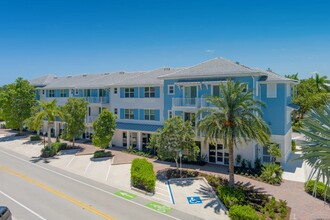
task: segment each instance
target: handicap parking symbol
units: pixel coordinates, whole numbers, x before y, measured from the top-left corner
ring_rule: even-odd
[[[202,201],[200,197],[198,196],[194,196],[190,197],[187,197],[188,203],[191,204],[202,204]]]

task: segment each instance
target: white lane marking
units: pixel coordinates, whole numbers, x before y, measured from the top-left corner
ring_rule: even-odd
[[[90,168],[91,162],[92,161],[90,161],[84,171],[84,174],[86,174],[88,170],[89,166]]]
[[[0,150],[0,152],[1,152],[17,159],[24,162],[29,164],[33,166],[35,166],[53,173],[71,180],[81,184],[89,187],[100,191],[116,197],[124,200],[131,203],[149,210],[151,210],[155,212],[155,210],[152,209],[148,207],[138,203],[131,200],[127,200],[120,197],[115,194],[100,188],[87,183],[81,181],[71,177],[52,170],[41,166],[35,163],[32,163],[26,160],[9,153],[6,152],[2,150]],[[157,213],[168,217],[173,219],[180,220],[180,219],[170,215],[159,212],[156,212]],[[114,186],[113,188],[115,188]],[[165,199],[164,201],[166,201]]]
[[[71,164],[75,157],[74,155],[71,160],[69,162],[65,167],[66,168]]]
[[[156,186],[155,188],[160,190],[167,191],[168,191],[168,189],[164,189]]]
[[[110,162],[109,166],[106,177],[106,181],[107,181],[110,173],[111,163],[112,165],[111,160],[110,158]]]
[[[16,200],[0,190],[0,193],[6,197],[19,205],[25,209],[33,214],[39,218],[43,220],[47,220],[46,219],[35,212],[21,203]]]

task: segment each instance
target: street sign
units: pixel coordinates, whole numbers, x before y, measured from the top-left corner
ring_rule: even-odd
[[[180,158],[184,155],[183,154],[182,150],[179,150],[179,156]]]
[[[151,202],[146,205],[146,206],[154,210],[165,214],[169,212],[172,208],[166,206],[155,202]]]
[[[191,204],[202,204],[202,201],[200,197],[198,196],[195,196],[191,197],[187,197],[188,203]]]
[[[130,193],[123,191],[119,191],[114,194],[120,197],[124,198],[128,200],[131,200],[135,198],[136,196],[137,198],[137,196],[131,193]]]

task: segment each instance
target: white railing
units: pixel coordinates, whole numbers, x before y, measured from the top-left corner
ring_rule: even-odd
[[[85,100],[90,103],[100,103],[105,104],[109,103],[109,97],[85,97]]]
[[[93,123],[96,119],[98,116],[86,116],[86,120],[85,118],[86,122],[87,123]]]
[[[213,105],[208,102],[207,101],[205,98],[173,98],[172,101],[172,106],[175,107],[193,107],[197,108],[204,107],[214,107]]]

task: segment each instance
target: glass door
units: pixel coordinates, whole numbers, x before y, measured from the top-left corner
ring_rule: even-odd
[[[125,132],[121,133],[123,134],[122,137],[123,147],[127,147],[127,133]]]
[[[185,99],[184,103],[188,106],[194,106],[196,104],[197,92],[197,86],[186,86],[188,87],[184,87],[184,101]]]
[[[229,156],[228,149],[225,149],[223,145],[224,144],[220,144],[212,145],[214,144],[209,144],[209,162],[213,163],[222,164],[229,164]]]
[[[212,144],[209,144],[209,162],[212,163],[216,163],[216,146]]]

